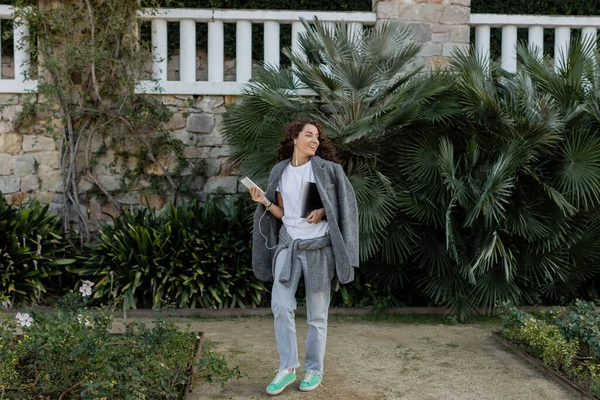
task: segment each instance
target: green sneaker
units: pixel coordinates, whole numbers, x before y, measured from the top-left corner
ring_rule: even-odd
[[[316,372],[312,371],[306,371],[302,380],[299,386],[299,390],[307,392],[307,391],[311,391],[317,388],[321,383],[322,379],[322,375]]]
[[[276,395],[282,392],[285,388],[296,380],[296,375],[295,369],[290,372],[289,370],[279,371],[271,383],[267,387],[266,392],[270,395]]]

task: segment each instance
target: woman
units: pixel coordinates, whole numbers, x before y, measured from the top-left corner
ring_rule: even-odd
[[[295,121],[285,127],[285,133],[279,149],[279,162],[271,171],[266,192],[256,188],[251,189],[252,199],[259,204],[254,217],[253,250],[253,270],[259,280],[274,281],[271,300],[276,338],[280,361],[279,371],[266,390],[271,395],[279,394],[296,379],[296,368],[300,366],[298,359],[294,312],[296,306],[295,295],[300,277],[305,277],[308,332],[306,342],[305,373],[299,387],[300,391],[312,391],[320,385],[323,374],[323,362],[326,342],[327,322],[331,288],[337,291],[338,283],[350,283],[354,278],[354,268],[358,268],[358,218],[355,193],[342,168],[336,161],[333,147],[326,137],[323,129],[318,123],[311,121]],[[301,187],[310,186],[311,181],[316,186],[323,207],[308,212],[303,218]]]

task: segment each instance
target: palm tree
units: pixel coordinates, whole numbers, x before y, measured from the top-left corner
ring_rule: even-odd
[[[361,258],[369,263],[365,271],[370,283],[398,294],[425,295],[430,303],[448,305],[463,319],[476,307],[491,307],[498,302],[509,300],[519,303],[565,299],[580,294],[596,295],[594,278],[598,276],[600,249],[599,207],[600,195],[600,70],[592,43],[574,42],[566,62],[557,71],[522,45],[518,51],[521,71],[511,75],[469,53],[457,53],[446,72],[424,72],[417,63],[420,46],[413,41],[409,29],[396,22],[386,22],[354,35],[347,32],[343,24],[327,25],[315,19],[301,38],[299,54],[286,50],[293,67],[278,70],[265,66],[258,71],[242,101],[229,109],[225,117],[225,135],[235,150],[232,160],[242,171],[264,183],[269,169],[274,163],[283,125],[293,118],[306,117],[322,122],[357,193],[360,214]]]
[[[289,49],[283,50],[293,66],[277,70],[267,65],[258,69],[241,102],[229,108],[224,120],[224,134],[234,149],[232,160],[243,173],[256,178],[263,185],[275,160],[284,124],[295,118],[307,118],[319,121],[325,127],[328,137],[333,141],[339,159],[356,191],[360,216],[361,258],[365,260],[378,257],[387,264],[399,265],[407,259],[414,234],[413,229],[398,219],[398,185],[394,176],[396,168],[392,162],[397,153],[400,139],[410,127],[443,120],[453,111],[439,97],[450,84],[443,74],[422,73],[423,69],[416,58],[422,46],[414,41],[410,29],[395,21],[383,21],[375,27],[358,32],[348,31],[344,23],[328,24],[316,19],[310,23],[302,20],[307,32],[300,36],[298,54]]]

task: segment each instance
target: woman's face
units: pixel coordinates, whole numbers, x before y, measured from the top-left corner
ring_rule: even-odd
[[[307,124],[302,129],[295,140],[296,142],[296,151],[298,152],[298,156],[302,156],[309,157],[314,156],[319,145],[319,132],[315,125]]]

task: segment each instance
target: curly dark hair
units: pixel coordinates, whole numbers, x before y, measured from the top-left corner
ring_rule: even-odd
[[[284,136],[280,143],[280,146],[278,152],[278,159],[281,161],[291,158],[294,150],[294,140],[306,125],[312,125],[317,128],[319,136],[319,145],[315,154],[326,160],[338,163],[333,145],[328,139],[323,128],[318,122],[310,120],[295,120],[284,127]]]

